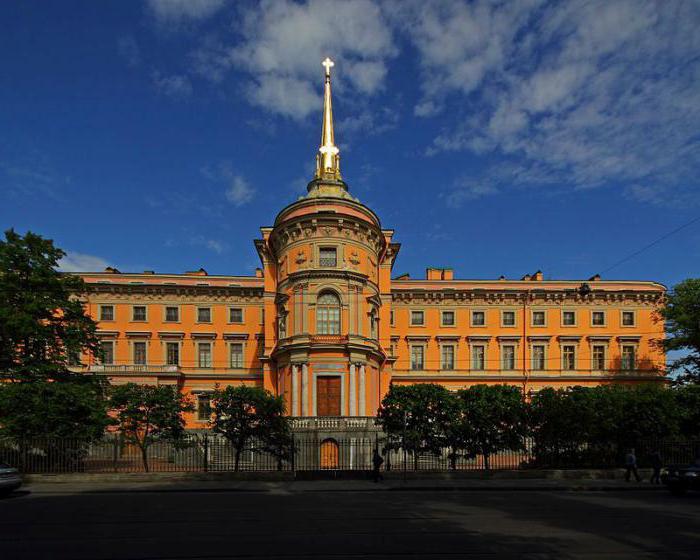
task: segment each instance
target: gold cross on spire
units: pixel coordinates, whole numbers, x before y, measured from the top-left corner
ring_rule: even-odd
[[[322,66],[324,66],[326,71],[325,74],[328,77],[330,77],[330,69],[334,66],[334,62],[328,57],[326,57],[326,59],[322,62]]]
[[[332,109],[331,88],[330,69],[334,66],[334,62],[328,57],[321,63],[325,70],[324,103],[321,143],[317,160],[317,166],[316,177],[340,180],[339,157],[339,150],[334,142],[334,130]]]

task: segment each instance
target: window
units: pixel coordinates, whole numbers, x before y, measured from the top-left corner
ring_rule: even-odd
[[[455,324],[455,312],[453,311],[442,311],[442,326],[454,326]]]
[[[538,371],[544,371],[546,368],[546,349],[545,345],[532,345],[532,369]]]
[[[211,343],[198,343],[198,366],[201,368],[211,368]]]
[[[424,370],[424,346],[416,345],[411,347],[411,370]]]
[[[501,347],[502,357],[502,370],[515,370],[515,345],[505,345]]]
[[[544,311],[533,311],[532,314],[532,325],[535,326],[545,326],[546,316]]]
[[[485,312],[483,311],[472,311],[472,312],[471,316],[472,320],[471,322],[472,326],[484,326],[485,324]]]
[[[229,323],[243,323],[243,308],[229,308]]]
[[[321,247],[319,250],[319,265],[322,267],[337,267],[337,252],[336,248],[330,247]]]
[[[502,326],[515,326],[516,322],[516,318],[515,311],[502,311]]]
[[[100,321],[114,321],[114,306],[110,305],[101,305],[100,308]]]
[[[455,366],[455,349],[454,345],[443,345],[441,349],[441,370],[453,370]]]
[[[592,350],[592,369],[596,371],[602,371],[606,369],[606,347],[603,345],[593,345]]]
[[[179,365],[179,342],[166,342],[166,364],[169,365],[175,366]]]
[[[132,321],[147,321],[147,310],[146,306],[133,306],[132,311]]]
[[[605,312],[603,311],[593,311],[591,317],[591,322],[593,326],[604,326],[605,324]]]
[[[338,298],[335,294],[329,292],[325,292],[318,297],[316,310],[317,330],[317,334],[340,334],[340,302]]]
[[[632,311],[623,311],[622,314],[622,326],[634,326],[635,324],[635,313]]]
[[[420,326],[424,325],[424,311],[420,310],[412,310],[411,313],[411,326]]]
[[[101,363],[104,365],[110,365],[114,364],[114,341],[103,341],[100,343],[101,357]]]
[[[197,397],[197,419],[200,421],[206,421],[210,420],[211,416],[211,399],[209,394],[199,394]]]
[[[481,371],[485,369],[485,345],[475,345],[471,347],[472,361],[472,369]]]
[[[565,326],[575,326],[576,324],[576,315],[574,311],[563,311],[562,314],[562,324]]]
[[[243,343],[232,343],[230,346],[230,368],[243,368]]]
[[[165,309],[165,322],[179,322],[179,307],[173,306],[167,306]]]
[[[201,307],[197,309],[197,322],[204,323],[211,323],[211,308],[207,307]]]
[[[133,343],[133,363],[136,365],[146,365],[147,361],[146,354],[147,347],[146,342],[141,341]]]
[[[573,345],[564,345],[562,348],[562,370],[576,370],[576,347]]]
[[[395,322],[394,321],[394,309],[390,310],[390,326],[394,326]]]
[[[636,347],[633,345],[622,345],[622,352],[621,369],[629,371],[635,369],[636,365]]]

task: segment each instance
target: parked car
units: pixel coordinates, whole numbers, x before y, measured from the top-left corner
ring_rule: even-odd
[[[9,494],[20,487],[22,484],[22,479],[18,470],[5,464],[0,463],[0,496],[4,496]]]
[[[700,461],[696,460],[693,464],[685,466],[672,465],[662,470],[661,478],[664,483],[674,495],[680,495],[684,494],[689,490],[700,490]]]

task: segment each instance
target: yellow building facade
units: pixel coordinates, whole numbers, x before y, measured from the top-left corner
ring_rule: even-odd
[[[323,125],[315,175],[305,196],[280,211],[271,227],[262,227],[255,245],[262,264],[254,276],[213,276],[201,270],[182,274],[124,273],[110,268],[101,273],[81,273],[87,285],[86,308],[98,324],[104,359],[85,358],[84,369],[106,375],[112,383],[132,382],[174,385],[194,398],[198,408],[186,421],[190,429],[207,427],[209,394],[216,386],[255,384],[285,398],[288,414],[312,423],[327,417],[342,418],[350,427],[353,418],[373,416],[390,385],[434,382],[454,390],[480,383],[514,383],[527,392],[547,387],[664,381],[664,356],[654,341],[663,338],[663,326],[655,315],[664,298],[665,286],[649,281],[605,281],[597,276],[586,280],[546,281],[540,271],[517,280],[454,280],[451,269],[428,269],[423,280],[391,275],[400,247],[394,240],[394,231],[383,227],[377,214],[353,197],[341,176],[339,151],[334,140],[330,70],[333,62],[325,60]]]

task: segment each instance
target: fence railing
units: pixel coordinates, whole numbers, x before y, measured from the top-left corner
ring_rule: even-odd
[[[26,473],[109,473],[165,472],[294,471],[368,471],[372,469],[374,451],[378,451],[384,460],[382,469],[386,471],[430,471],[434,472],[531,469],[542,468],[609,468],[622,466],[627,447],[579,446],[575,448],[541,449],[531,440],[525,440],[518,450],[503,450],[487,455],[469,456],[446,447],[434,452],[415,453],[390,445],[386,438],[378,434],[365,434],[358,437],[327,437],[320,439],[311,435],[294,436],[291,456],[283,460],[266,451],[254,440],[239,452],[225,439],[218,435],[191,435],[183,441],[159,441],[151,444],[145,452],[118,435],[110,436],[96,442],[70,438],[40,438],[21,440],[0,440],[0,462],[14,466]],[[700,452],[700,440],[644,440],[634,445],[640,467],[648,466],[651,453],[658,451],[664,464],[691,463]]]

